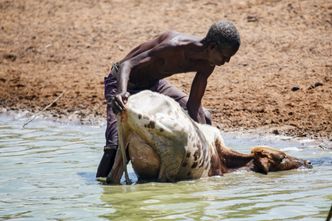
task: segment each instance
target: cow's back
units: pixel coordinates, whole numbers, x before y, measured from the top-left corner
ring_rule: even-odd
[[[160,158],[161,165],[159,177],[160,181],[173,181],[186,179],[199,178],[207,175],[210,165],[209,154],[209,145],[196,123],[194,123],[186,112],[172,99],[163,95],[149,91],[144,91],[130,97],[127,103],[126,120],[122,123],[126,125],[128,133],[135,133],[135,139],[140,138],[154,150]]]

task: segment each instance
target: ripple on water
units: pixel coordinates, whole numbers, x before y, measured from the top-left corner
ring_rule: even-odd
[[[104,127],[93,126],[66,125],[47,121],[40,121],[32,122],[26,129],[22,129],[23,122],[19,120],[0,116],[0,219],[20,219],[41,220],[54,219],[73,220],[124,219],[132,220],[151,219],[163,219],[196,220],[200,219],[215,220],[270,220],[274,219],[283,220],[324,220],[332,200],[332,164],[331,151],[316,148],[309,141],[299,142],[289,139],[242,136],[237,134],[225,134],[225,142],[240,151],[247,152],[249,146],[257,144],[264,144],[277,147],[293,155],[311,160],[314,166],[312,170],[304,169],[263,175],[245,171],[240,171],[222,176],[190,181],[186,181],[175,183],[149,183],[126,186],[104,186],[95,181],[95,171],[100,159],[104,142]],[[135,176],[131,167],[129,167],[129,176],[135,181]]]

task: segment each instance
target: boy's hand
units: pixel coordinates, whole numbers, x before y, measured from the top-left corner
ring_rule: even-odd
[[[121,93],[116,95],[112,97],[111,102],[111,106],[114,113],[117,114],[125,110],[125,105],[127,102],[128,98],[130,94],[127,92],[123,93]]]

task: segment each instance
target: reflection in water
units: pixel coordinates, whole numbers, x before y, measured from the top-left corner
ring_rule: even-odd
[[[95,171],[102,153],[104,128],[95,126],[66,125],[47,121],[34,121],[26,129],[22,129],[23,121],[0,115],[0,219],[44,220],[49,219],[68,220],[123,220],[162,219],[195,220],[199,219],[216,220],[224,219],[231,220],[286,220],[322,220],[326,217],[332,201],[332,163],[331,150],[322,150],[318,148],[316,143],[311,141],[296,141],[287,139],[283,137],[258,137],[233,134],[228,133],[224,135],[226,143],[240,151],[247,152],[249,146],[264,144],[275,146],[297,157],[310,159],[315,167],[311,170],[303,169],[268,174],[267,176],[250,172],[240,171],[223,176],[197,180],[174,183],[149,183],[126,186],[108,186],[102,185],[95,181]],[[130,176],[133,181],[137,180],[130,167]]]

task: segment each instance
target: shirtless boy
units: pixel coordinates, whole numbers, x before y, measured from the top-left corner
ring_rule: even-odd
[[[106,145],[104,148],[104,154],[98,167],[96,177],[107,177],[113,165],[118,143],[116,119],[116,115],[125,109],[125,104],[130,94],[134,94],[147,89],[169,96],[178,102],[182,108],[186,109],[191,118],[200,123],[206,123],[211,124],[210,114],[201,107],[201,101],[207,85],[207,80],[214,70],[215,66],[220,66],[229,61],[232,56],[236,53],[240,45],[240,36],[235,26],[230,21],[219,21],[211,26],[207,34],[203,39],[175,32],[167,32],[159,36],[155,39],[144,43],[133,49],[125,58],[113,65],[110,73],[105,79],[105,97],[107,101],[107,126],[105,134],[106,140]],[[187,72],[196,72],[191,88],[189,97],[180,90],[168,83],[164,78],[179,73],[184,73]]]

